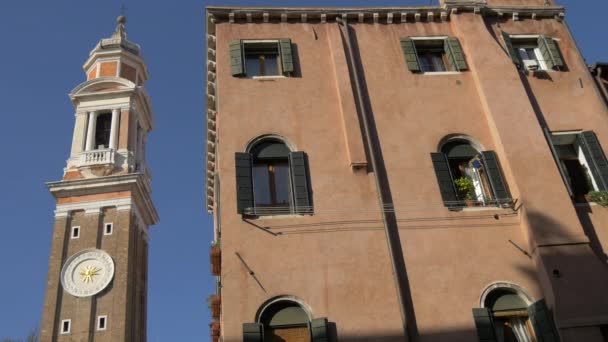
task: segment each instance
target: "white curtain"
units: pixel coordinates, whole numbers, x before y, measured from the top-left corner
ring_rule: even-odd
[[[518,341],[519,342],[531,342],[531,339],[526,326],[526,322],[524,319],[520,318],[513,318],[510,320],[511,326],[512,324],[512,329]]]
[[[475,189],[474,200],[478,201],[485,205],[485,201],[483,189],[481,179],[478,170],[473,167],[466,167],[464,171],[465,175],[470,179],[471,179]]]

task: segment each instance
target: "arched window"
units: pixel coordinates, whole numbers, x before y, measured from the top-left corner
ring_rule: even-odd
[[[496,155],[494,151],[481,151],[478,146],[469,140],[462,138],[451,138],[441,145],[439,153],[431,153],[432,160],[434,165],[441,192],[445,205],[449,207],[459,207],[465,202],[470,205],[502,205],[511,201]]]
[[[274,140],[267,140],[256,144],[251,151],[252,161],[252,171],[255,207],[266,207],[279,209],[282,208],[289,208],[291,201],[291,191],[289,169],[289,155],[290,151],[284,143]]]
[[[247,153],[235,153],[237,196],[237,211],[242,214],[249,215],[270,215],[296,213],[312,213],[306,156],[304,152],[292,152],[286,144],[278,138],[271,137],[261,139],[250,145]]]
[[[287,299],[278,299],[271,302],[262,308],[258,315],[257,323],[247,323],[243,325],[243,342],[253,341],[260,342],[293,342],[328,341],[327,326],[327,318],[311,319],[309,314],[298,302]]]
[[[481,308],[473,309],[473,313],[478,335],[480,341],[515,342],[559,341],[552,316],[543,300],[533,303],[519,292],[516,286],[496,287],[485,294]],[[537,338],[538,334],[542,334],[542,339]]]

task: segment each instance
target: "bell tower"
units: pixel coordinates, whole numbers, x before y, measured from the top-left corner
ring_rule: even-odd
[[[56,201],[54,226],[41,328],[41,342],[77,341],[146,341],[147,274],[148,252],[148,227],[158,222],[158,216],[151,199],[150,174],[146,164],[145,151],[147,136],[154,124],[150,101],[143,85],[149,77],[139,46],[127,40],[125,28],[126,18],[120,15],[115,31],[110,38],[102,39],[91,52],[83,67],[88,79],[76,87],[69,95],[75,108],[75,124],[71,150],[62,180],[46,184]]]

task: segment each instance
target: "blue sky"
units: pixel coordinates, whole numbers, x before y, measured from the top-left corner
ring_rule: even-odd
[[[44,182],[59,180],[69,154],[75,112],[66,94],[86,78],[81,67],[96,42],[112,33],[122,1],[30,0],[4,1],[0,5],[0,43],[4,46],[0,55],[0,100],[2,124],[0,139],[2,166],[0,170],[0,216],[1,220],[0,257],[2,276],[0,283],[0,337],[22,337],[39,322],[42,309],[53,220],[54,201],[44,186]],[[301,1],[193,1],[124,0],[128,17],[127,30],[130,40],[141,44],[152,77],[146,86],[151,97],[157,126],[149,138],[147,157],[153,176],[153,196],[162,221],[151,229],[149,277],[148,341],[208,341],[210,316],[204,300],[215,289],[209,270],[208,247],[212,238],[212,220],[204,209],[204,6],[209,5],[337,6],[404,5],[428,4],[428,0],[376,1],[351,0]],[[608,4],[605,0],[561,0],[561,4],[568,6],[567,19],[588,63],[608,59],[602,25]]]

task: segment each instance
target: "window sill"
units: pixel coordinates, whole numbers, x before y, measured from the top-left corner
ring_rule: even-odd
[[[512,208],[506,207],[508,208],[503,207],[491,206],[486,206],[484,207],[482,206],[478,207],[464,207],[459,210],[460,211],[466,212],[485,211],[497,211],[510,209]]]
[[[431,76],[448,75],[455,75],[462,74],[462,72],[458,71],[447,71],[443,72],[422,72],[421,75],[427,76]]]
[[[264,220],[287,219],[301,218],[302,217],[308,216],[312,216],[312,214],[278,214],[276,215],[247,215],[249,219]]]
[[[252,79],[262,81],[271,80],[284,79],[288,77],[281,75],[274,75],[272,76],[254,76],[250,78]]]
[[[575,207],[580,207],[595,206],[600,205],[596,202],[575,202],[573,203]]]

